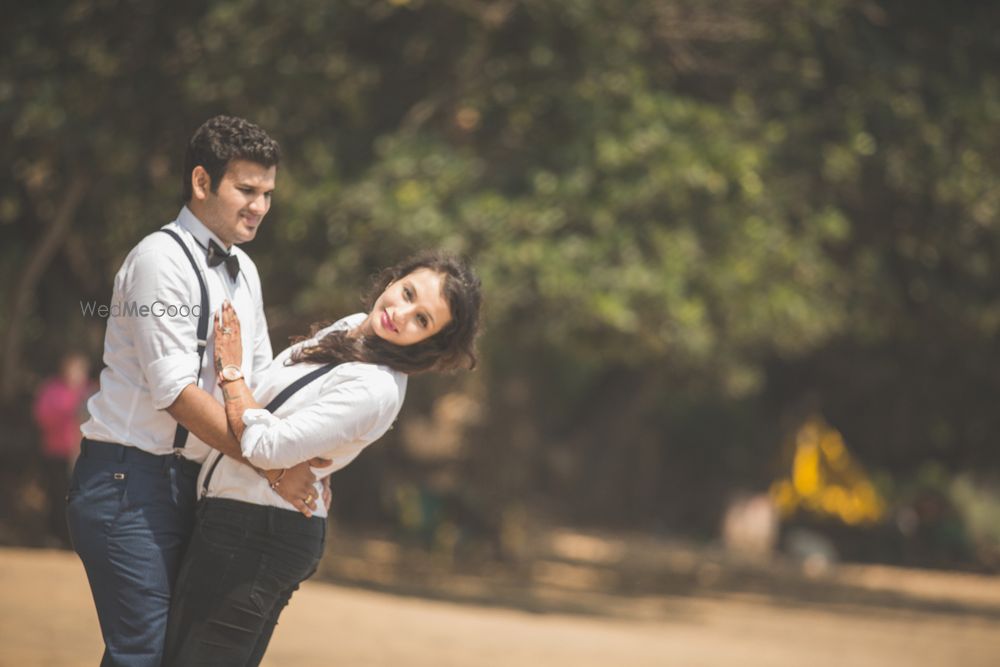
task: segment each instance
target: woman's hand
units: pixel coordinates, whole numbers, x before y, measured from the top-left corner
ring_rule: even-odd
[[[216,371],[220,372],[224,367],[229,365],[242,366],[242,340],[239,320],[232,305],[229,301],[225,301],[220,310],[215,315],[215,337],[214,354]]]
[[[272,470],[262,472],[268,480],[273,490],[307,517],[311,517],[317,506],[317,501],[322,499],[328,510],[330,504],[327,498],[329,492],[328,477],[324,479],[324,487],[321,497],[317,498],[314,485],[317,478],[310,466],[314,461],[320,461],[323,467],[333,462],[327,459],[315,459],[298,464],[284,471]]]

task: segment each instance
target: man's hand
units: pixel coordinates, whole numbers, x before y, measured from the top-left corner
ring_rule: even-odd
[[[317,506],[315,483],[317,479],[311,468],[316,459],[300,463],[283,471],[277,483],[273,480],[281,471],[268,471],[267,476],[275,492],[307,517],[311,517]],[[330,461],[326,461],[327,466]]]

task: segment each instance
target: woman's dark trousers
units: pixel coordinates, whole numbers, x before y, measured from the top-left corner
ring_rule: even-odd
[[[164,667],[245,667],[259,665],[281,612],[300,583],[315,573],[323,550],[326,520],[318,517],[308,518],[297,512],[227,499],[208,498],[199,503],[195,531],[182,565],[170,612]]]

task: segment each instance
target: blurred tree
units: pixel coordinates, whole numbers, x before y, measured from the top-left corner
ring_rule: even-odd
[[[981,2],[915,6],[895,0],[578,1],[530,0],[215,1],[211,3],[77,0],[12,7],[0,31],[0,138],[10,173],[0,181],[0,291],[3,397],[9,407],[26,391],[51,350],[77,340],[99,341],[103,323],[75,316],[80,299],[106,300],[114,273],[131,245],[175,215],[184,143],[200,122],[216,112],[248,116],[278,136],[285,151],[274,209],[250,251],[261,268],[275,347],[310,321],[350,311],[370,272],[418,248],[441,247],[471,255],[487,284],[488,326],[481,371],[461,383],[487,409],[468,437],[461,464],[475,504],[499,512],[515,499],[571,518],[711,531],[726,491],[738,484],[766,487],[783,413],[805,393],[820,395],[826,415],[864,462],[900,471],[934,457],[957,469],[997,461],[990,435],[1000,424],[989,400],[998,390],[1000,308],[996,282],[1000,87],[994,74],[996,10]],[[442,391],[443,384],[424,380],[414,390]]]

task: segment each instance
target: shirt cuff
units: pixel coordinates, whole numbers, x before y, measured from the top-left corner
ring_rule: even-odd
[[[272,426],[278,424],[281,420],[265,409],[248,409],[243,412],[242,420],[246,428],[241,439],[241,451],[248,460],[255,465],[261,465],[254,458],[260,444],[268,429]]]
[[[152,402],[155,409],[162,410],[167,408],[174,403],[184,387],[197,383],[199,358],[197,353],[181,353],[163,357],[149,364],[146,369],[146,377],[150,390]]]

